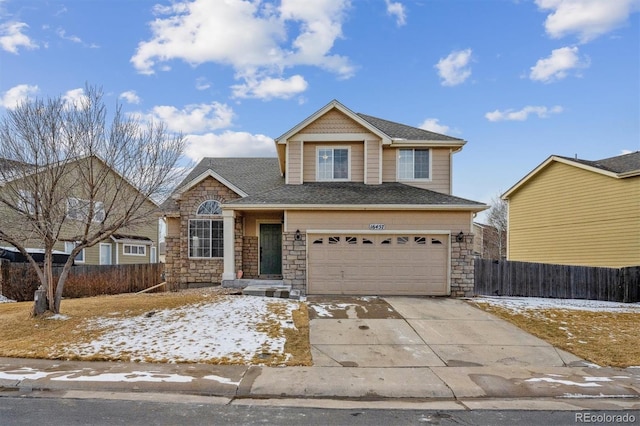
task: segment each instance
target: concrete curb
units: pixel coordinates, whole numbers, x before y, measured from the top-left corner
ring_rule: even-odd
[[[511,409],[536,406],[530,402],[523,404],[512,401],[543,400],[553,401],[556,406],[576,406],[576,401],[591,401],[585,406],[620,407],[624,409],[640,409],[640,369],[565,367],[516,368],[492,367],[449,367],[393,368],[224,366],[200,364],[148,364],[58,361],[0,358],[0,389],[25,393],[43,391],[76,395],[80,393],[180,394],[180,399],[189,395],[220,398],[240,404],[267,399],[276,405],[288,400],[303,400],[312,405],[331,400],[351,401],[359,403],[380,402],[397,404],[402,401],[408,404],[447,402],[455,404],[465,401],[464,407],[477,409],[489,407]]]

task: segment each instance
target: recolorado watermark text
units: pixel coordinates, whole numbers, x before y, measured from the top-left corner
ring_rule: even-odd
[[[635,415],[629,413],[619,414],[596,413],[588,412],[579,412],[575,414],[575,422],[578,423],[635,423],[636,419]]]

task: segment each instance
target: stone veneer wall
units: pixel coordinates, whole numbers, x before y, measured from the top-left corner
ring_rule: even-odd
[[[473,234],[467,234],[462,242],[456,242],[456,235],[451,235],[451,297],[465,297],[473,295],[474,285],[474,275],[473,238]]]
[[[188,255],[188,227],[189,219],[207,219],[211,216],[196,216],[197,209],[201,203],[207,200],[218,200],[221,204],[241,197],[214,179],[209,177],[183,194],[179,202],[180,212],[180,235],[166,238],[166,260],[165,277],[168,284],[171,289],[187,288],[189,283],[204,284],[210,283],[215,284],[221,282],[224,265],[223,258],[203,259],[190,259]],[[242,217],[235,217],[235,256],[236,270],[240,270],[242,266]]]
[[[306,249],[306,234],[301,234],[301,240],[295,241],[295,232],[285,232],[283,235],[282,245],[283,271],[282,270],[284,284],[291,285],[292,289],[299,290],[303,296],[306,292],[306,260],[307,256]]]
[[[242,259],[243,278],[252,279],[258,278],[258,259],[259,255],[258,246],[258,236],[243,236]]]

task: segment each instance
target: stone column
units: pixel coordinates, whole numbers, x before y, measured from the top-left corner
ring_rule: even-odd
[[[233,280],[236,278],[235,263],[235,210],[223,210],[223,219],[224,251],[224,267],[222,277],[222,281]]]
[[[451,235],[451,244],[452,248],[451,255],[451,297],[458,297],[472,296],[474,288],[474,269],[473,246],[473,234],[466,234],[461,241],[456,241],[456,235]]]

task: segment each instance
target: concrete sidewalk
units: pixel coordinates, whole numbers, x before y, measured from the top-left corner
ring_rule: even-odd
[[[175,402],[199,396],[215,403],[326,406],[394,408],[483,409],[551,409],[555,410],[606,409],[640,410],[640,369],[597,368],[570,354],[559,350],[511,325],[460,300],[424,298],[313,298],[309,299],[310,335],[314,367],[294,367],[231,366],[196,364],[156,364],[105,362],[80,362],[0,358],[0,390],[34,394],[39,391],[76,398],[99,394],[102,398],[115,393],[124,398],[139,398],[143,395],[180,395],[169,399]]]

